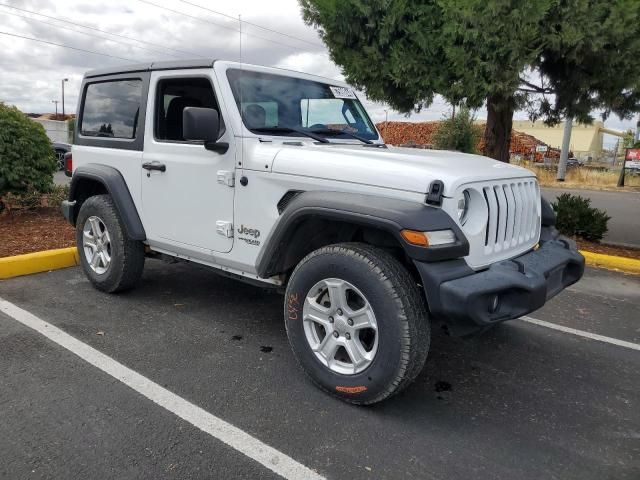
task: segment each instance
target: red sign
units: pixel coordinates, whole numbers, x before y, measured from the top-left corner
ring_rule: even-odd
[[[625,155],[625,168],[632,169],[636,169],[640,170],[640,149],[636,148],[627,148]]]
[[[636,148],[626,148],[625,160],[634,161],[640,161],[640,149]]]

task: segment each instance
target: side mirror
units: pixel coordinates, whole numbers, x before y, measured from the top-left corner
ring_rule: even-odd
[[[186,107],[183,111],[183,139],[190,140],[203,141],[206,149],[221,153],[225,153],[229,147],[228,143],[217,142],[220,131],[220,123],[218,111],[210,108],[190,107]]]

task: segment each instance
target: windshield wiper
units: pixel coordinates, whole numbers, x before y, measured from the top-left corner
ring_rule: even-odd
[[[352,133],[346,130],[322,129],[315,129],[309,131],[317,134],[328,135],[332,135],[343,134],[358,140],[366,144],[372,144],[373,142],[358,135]]]
[[[251,130],[256,132],[269,133],[297,133],[311,138],[319,142],[324,143],[330,143],[327,139],[310,131],[293,127],[279,127],[275,126],[273,127],[268,127],[252,128]]]

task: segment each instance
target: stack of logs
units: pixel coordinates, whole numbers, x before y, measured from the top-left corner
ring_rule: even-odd
[[[433,135],[441,122],[435,121],[429,122],[381,122],[376,125],[386,143],[399,146],[411,146],[429,148],[432,144]],[[510,153],[513,155],[520,155],[523,159],[541,162],[545,159],[558,159],[560,156],[560,149],[550,147],[546,144],[533,136],[513,130],[511,134],[511,140]],[[478,152],[483,152],[484,140],[481,138],[478,143],[477,148]],[[536,152],[536,146],[547,146],[547,152]],[[485,125],[481,125],[483,130]]]
[[[429,122],[387,122],[386,126],[384,121],[376,125],[386,143],[393,145],[398,145],[412,144],[420,146],[425,145],[431,145],[433,135],[441,122],[435,121]]]

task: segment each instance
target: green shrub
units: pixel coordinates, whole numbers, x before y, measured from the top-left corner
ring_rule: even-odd
[[[76,119],[71,117],[68,121],[67,125],[68,129],[68,142],[73,145],[75,127]]]
[[[50,141],[43,127],[30,119],[15,107],[6,105],[0,102],[0,198],[9,193],[18,194],[33,190],[37,192],[46,193],[50,191],[53,185],[53,174],[57,168],[54,152]]]
[[[601,240],[608,229],[607,224],[611,217],[606,214],[606,212],[590,206],[591,200],[580,196],[575,196],[568,193],[562,193],[552,205],[553,208],[556,213],[556,226],[560,232],[566,235],[580,237],[586,240],[597,241]]]
[[[432,142],[435,148],[445,150],[452,150],[467,153],[477,153],[477,144],[482,135],[483,131],[482,127],[474,123],[475,117],[468,108],[462,107],[458,113],[454,116],[444,118],[440,123],[432,138]]]

